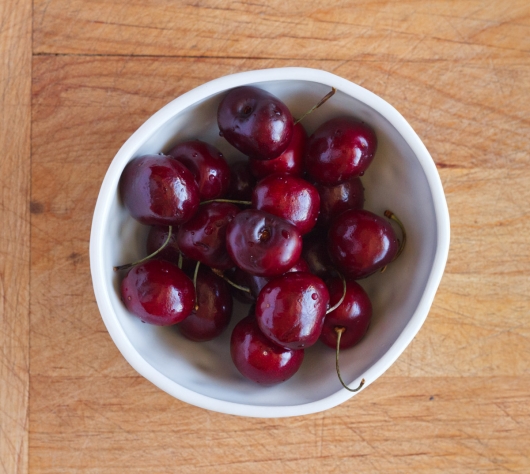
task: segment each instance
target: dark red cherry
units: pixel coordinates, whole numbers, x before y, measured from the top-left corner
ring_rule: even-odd
[[[369,326],[372,314],[372,304],[367,294],[359,284],[352,280],[346,279],[346,292],[344,300],[338,308],[326,315],[320,339],[325,344],[334,349],[337,347],[337,334],[334,328],[342,327],[346,330],[341,334],[340,348],[343,349],[351,347],[358,343],[365,334]],[[339,302],[343,294],[343,283],[341,279],[337,277],[327,281],[330,297],[330,308]]]
[[[232,333],[230,344],[231,356],[234,364],[241,374],[250,380],[263,385],[271,385],[283,382],[292,377],[297,371],[301,365],[304,357],[304,351],[287,349],[276,344],[265,337],[261,332],[253,316],[247,316],[236,325]]]
[[[317,189],[302,178],[284,173],[278,173],[266,177],[259,181],[254,190],[252,198],[252,204],[254,208],[268,212],[284,219],[296,226],[302,235],[308,233],[315,225],[318,217],[320,206],[320,198]]]
[[[168,236],[169,226],[151,226],[148,235],[146,243],[146,251],[147,255],[150,255],[160,248],[165,242]],[[155,258],[166,260],[176,265],[178,265],[180,251],[177,242],[177,235],[178,227],[173,227],[169,242],[159,253],[157,253]],[[182,262],[182,268],[185,273],[188,271],[193,271],[196,263],[183,255]]]
[[[201,205],[199,209],[192,219],[179,227],[177,234],[177,243],[184,255],[193,260],[199,261],[208,266],[220,269],[227,269],[233,267],[234,265],[226,249],[226,232],[227,226],[240,211],[238,207],[231,203],[217,202],[212,202]]]
[[[260,210],[251,209],[240,212],[228,225],[226,232],[226,244],[229,255],[238,267],[254,275],[270,277],[283,274],[288,270],[299,260],[302,248],[302,238],[296,227],[281,218]]]
[[[213,339],[221,334],[228,325],[231,318],[233,302],[228,284],[222,279],[214,274],[211,270],[201,267],[198,272],[196,284],[196,289],[198,309],[194,309],[188,317],[178,325],[180,332],[187,338],[194,341],[205,341]]]
[[[309,139],[305,159],[306,170],[315,181],[325,185],[336,185],[355,176],[362,176],[374,158],[377,146],[377,139],[374,131],[365,123],[349,117],[339,117],[326,122],[319,127]]]
[[[230,170],[228,165],[221,152],[213,146],[200,140],[194,140],[178,144],[167,153],[172,156],[189,169],[195,178],[198,185],[201,200],[209,200],[224,197],[228,190],[230,183]]]
[[[307,135],[301,123],[294,125],[291,141],[286,150],[278,157],[271,160],[262,160],[249,157],[249,164],[251,172],[256,178],[260,179],[271,174],[278,173],[286,173],[301,176],[303,172],[303,160],[307,139]]]
[[[259,276],[251,275],[245,272],[248,276],[246,280],[246,285],[250,290],[250,292],[254,299],[256,299],[264,286],[270,281],[270,278],[263,277]],[[303,258],[300,258],[298,262],[285,273],[298,272],[311,272],[308,265]]]
[[[336,216],[348,209],[362,209],[364,206],[364,188],[362,184],[361,179],[357,177],[353,177],[343,183],[333,186],[328,186],[317,184],[315,186],[319,193],[320,197],[320,213],[318,218],[317,225],[327,227]]]
[[[313,345],[319,338],[329,301],[329,292],[323,281],[315,275],[303,272],[297,272],[286,274],[273,279],[267,283],[258,296],[256,304],[256,317],[260,330],[270,339],[281,346],[293,349],[302,349]]]
[[[123,170],[119,186],[120,193],[125,205],[133,217],[142,223],[148,225],[178,225],[190,219],[197,209],[199,202],[199,194],[197,185],[192,174],[186,167],[169,156],[161,155],[144,155],[130,161]]]
[[[217,118],[220,132],[229,143],[246,155],[251,156],[257,159],[268,160],[275,158],[285,151],[291,140],[293,128],[293,118],[287,106],[278,98],[262,89],[251,86],[242,86],[229,91],[219,105]]]
[[[163,326],[173,325],[182,321],[190,314],[193,308],[195,299],[195,292],[192,281],[175,265],[164,260],[154,259],[137,265],[132,268],[121,283],[121,297],[128,310],[145,322],[156,325]]]
[[[366,210],[350,210],[342,213],[332,222],[328,236],[328,249],[332,260],[343,274],[353,279],[358,279],[366,277],[388,264],[394,259],[398,250],[399,244],[394,231],[389,222],[383,218]]]
[[[252,193],[256,183],[256,179],[251,173],[248,161],[244,160],[245,161],[238,161],[230,166],[231,172],[231,178],[228,196],[231,199],[237,200],[250,201],[252,197]]]
[[[320,231],[316,231],[305,237],[303,245],[302,256],[307,263],[310,269],[310,272],[325,280],[329,277],[335,275],[336,271],[329,255],[327,245],[327,233]]]

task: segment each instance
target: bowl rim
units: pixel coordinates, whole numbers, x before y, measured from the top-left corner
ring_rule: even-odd
[[[348,80],[323,70],[300,67],[286,67],[254,70],[223,76],[203,84],[176,98],[160,109],[142,124],[121,147],[114,157],[106,173],[99,192],[93,216],[90,237],[90,265],[94,291],[99,311],[110,336],[125,359],[138,373],[167,393],[180,400],[195,406],[226,414],[264,418],[297,416],[315,413],[337,406],[363,390],[380,376],[393,364],[414,338],[427,317],[445,268],[449,250],[450,234],[449,212],[441,180],[434,162],[426,147],[408,122],[393,106],[372,92]],[[121,172],[126,164],[143,144],[163,125],[175,115],[197,102],[237,86],[267,82],[291,80],[319,83],[336,89],[364,103],[387,119],[409,145],[424,171],[432,197],[435,215],[437,243],[432,266],[421,298],[410,320],[385,354],[352,383],[352,387],[357,386],[362,378],[367,379],[363,389],[356,393],[349,392],[343,388],[331,395],[316,401],[303,404],[282,406],[270,405],[248,405],[218,399],[195,392],[166,377],[144,359],[128,339],[113,309],[108,288],[105,284],[105,266],[103,261],[104,231],[109,214],[112,196],[116,191]]]

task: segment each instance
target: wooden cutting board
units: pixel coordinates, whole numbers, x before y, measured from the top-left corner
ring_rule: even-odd
[[[209,0],[194,1],[4,0],[0,5],[1,190],[0,199],[0,473],[194,473],[293,472],[297,473],[530,472],[530,218],[530,4],[525,0],[506,2],[461,1],[331,1],[327,3],[297,0],[262,3]],[[88,256],[90,224],[99,187],[111,159],[128,136],[151,114],[175,97],[208,80],[237,71],[282,66],[304,66],[325,69],[368,88],[395,106],[415,128],[436,161],[448,200],[453,236],[447,269],[427,321],[414,341],[390,370],[357,397],[327,412],[289,419],[247,419],[208,412],[177,401],[137,375],[115,348],[99,315],[91,285]]]

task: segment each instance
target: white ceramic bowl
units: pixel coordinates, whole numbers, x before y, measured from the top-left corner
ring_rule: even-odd
[[[247,307],[236,304],[231,325],[217,340],[204,343],[194,343],[182,337],[175,328],[163,328],[144,324],[127,312],[119,297],[120,276],[112,271],[113,265],[135,260],[143,254],[147,229],[130,218],[117,193],[119,177],[128,161],[142,154],[164,152],[179,141],[200,138],[218,147],[229,161],[243,156],[219,136],[216,115],[217,107],[225,91],[240,85],[254,84],[273,93],[286,103],[296,118],[318,102],[334,86],[338,91],[332,99],[303,121],[309,133],[326,120],[339,115],[356,116],[375,128],[379,143],[376,157],[363,178],[366,194],[365,208],[381,215],[388,208],[398,215],[407,228],[408,242],[404,253],[386,270],[360,282],[369,293],[374,307],[374,316],[367,335],[359,345],[341,352],[341,371],[344,381],[354,388],[362,378],[367,379],[363,391],[389,368],[416,335],[427,316],[445,267],[449,245],[449,215],[440,179],[431,156],[413,129],[395,109],[381,98],[359,86],[325,71],[302,68],[282,68],[245,72],[223,77],[202,85],[172,101],[147,120],[127,141],[113,159],[101,187],[93,218],[90,245],[90,261],[95,294],[102,317],[113,340],[127,361],[142,375],[164,391],[187,403],[223,413],[257,417],[282,417],[308,414],[328,409],[348,400],[354,394],[342,388],[335,372],[334,351],[319,342],[308,350],[299,373],[285,383],[265,388],[244,379],[235,368],[230,358],[229,345],[231,329],[246,313]]]

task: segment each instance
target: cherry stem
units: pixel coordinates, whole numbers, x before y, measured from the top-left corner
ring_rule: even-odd
[[[194,308],[196,312],[199,308],[198,302],[197,287],[197,277],[200,264],[200,261],[197,261],[195,268],[193,279],[193,284],[195,291],[195,306]]]
[[[179,269],[182,269],[183,263],[183,257],[182,252],[179,252],[178,262],[177,264]]]
[[[322,98],[318,104],[314,106],[310,109],[300,118],[295,121],[294,124],[295,125],[302,121],[305,117],[309,115],[315,110],[321,106],[331,98],[336,92],[336,88],[333,87],[331,91],[325,96]]]
[[[335,327],[335,331],[337,334],[336,357],[336,371],[339,379],[343,387],[347,390],[351,392],[357,392],[362,388],[365,383],[365,378],[362,379],[359,385],[356,389],[352,389],[347,386],[343,380],[340,373],[339,364],[339,356],[341,336],[345,329],[344,327],[337,326],[339,327]]]
[[[203,201],[200,203],[201,205],[205,204],[217,202],[228,203],[238,204],[245,205],[252,205],[251,201],[238,200],[226,199],[214,199],[212,200]]]
[[[218,276],[235,288],[245,292],[251,293],[251,291],[249,288],[241,286],[235,283],[225,276],[221,270],[212,268],[211,270]]]
[[[154,257],[155,256],[165,248],[169,242],[172,234],[172,227],[170,224],[169,228],[168,235],[165,241],[160,248],[159,248],[154,252],[146,257],[142,258],[142,259],[135,262],[113,267],[113,270],[116,271],[125,270],[133,267],[134,266],[144,262]]]
[[[391,211],[389,210],[385,210],[384,215],[388,218],[396,222],[400,228],[402,233],[402,239],[400,243],[400,245],[395,257],[394,256],[394,260],[398,258],[404,250],[407,238],[405,228],[403,224],[399,218]]]
[[[341,297],[337,303],[326,311],[326,315],[332,312],[338,308],[343,302],[345,298],[346,294],[346,281],[343,275],[339,273],[339,275],[342,281],[343,285],[343,293]]]

